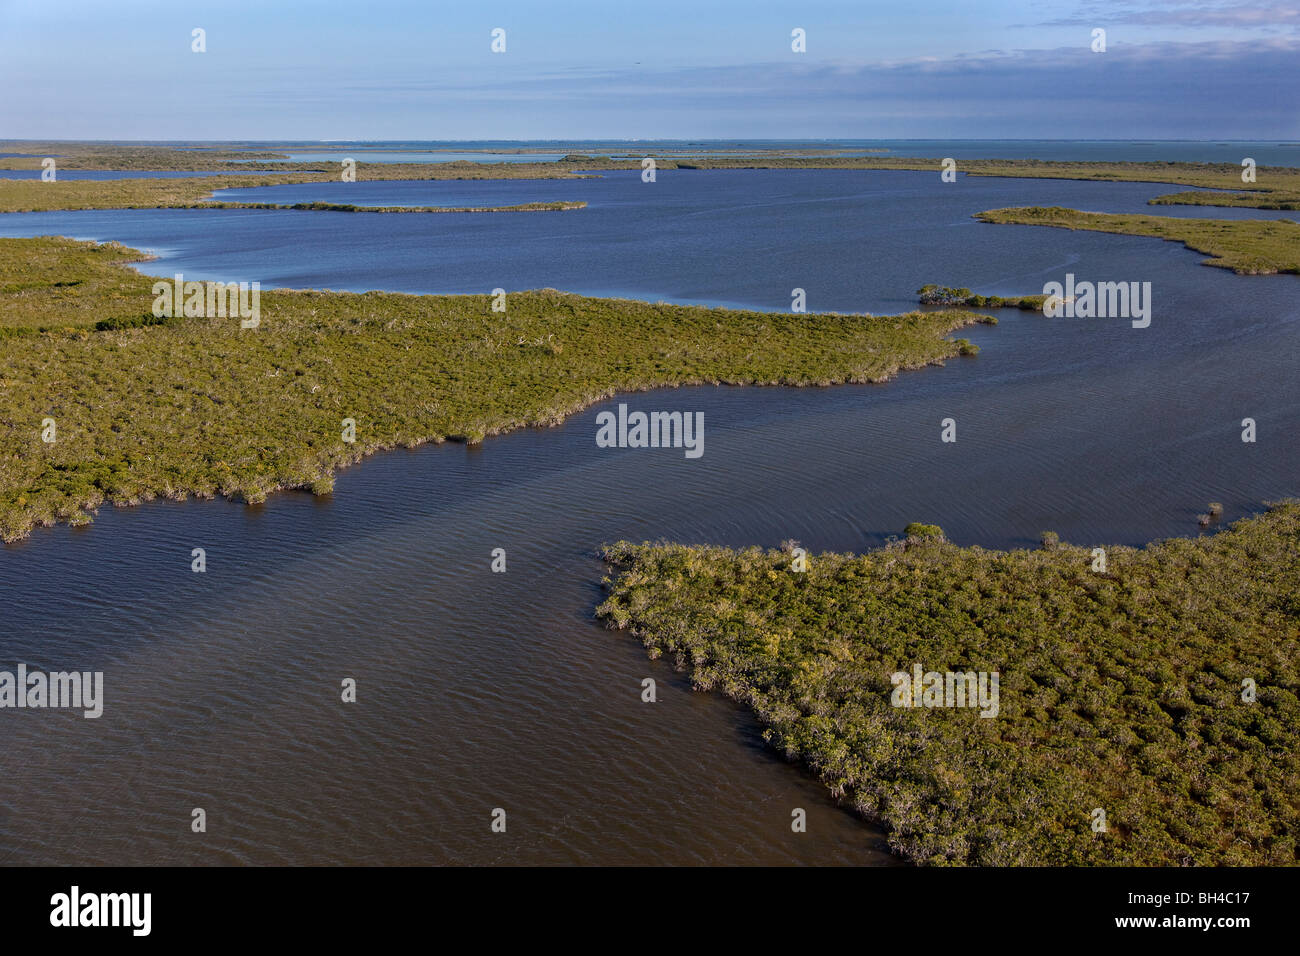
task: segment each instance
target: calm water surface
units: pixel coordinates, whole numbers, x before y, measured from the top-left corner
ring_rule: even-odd
[[[820,140],[768,140],[462,141],[404,141],[352,143],[265,143],[248,146],[251,150],[288,152],[296,157],[334,157],[349,150],[364,151],[370,161],[401,161],[413,151],[426,151],[430,162],[460,151],[457,158],[472,158],[487,152],[527,148],[551,153],[554,159],[573,152],[589,155],[642,155],[664,150],[687,151],[702,155],[759,150],[796,150],[833,151],[849,155],[883,154],[914,157],[995,158],[1071,161],[1241,162],[1244,157],[1252,157],[1261,165],[1300,165],[1300,143],[1276,140],[1252,141],[1204,141],[1018,140],[826,139]],[[502,151],[498,156],[508,160],[519,154]],[[372,156],[393,157],[376,160]]]
[[[941,524],[958,543],[1027,547],[1047,528],[1076,543],[1137,544],[1160,536],[1196,534],[1195,515],[1217,499],[1231,521],[1300,485],[1297,277],[1236,277],[1172,242],[973,222],[972,211],[1029,202],[1131,212],[1168,186],[970,179],[940,189],[930,174],[774,172],[611,177],[578,182],[354,184],[373,200],[588,198],[584,212],[391,217],[271,211],[128,211],[0,216],[0,235],[71,234],[161,251],[150,274],[259,279],[266,285],[460,292],[540,287],[784,310],[798,285],[814,309],[901,311],[928,280],[1018,294],[1060,278],[1151,280],[1156,308],[1148,330],[1121,320],[1048,320],[1034,313],[1001,312],[1001,325],[964,331],[983,352],[880,385],[816,389],[690,388],[623,397],[633,408],[705,412],[705,454],[595,448],[595,406],[557,428],[379,456],[342,473],[330,498],[285,493],[254,509],[220,500],[103,509],[92,527],[45,529],[0,552],[0,667],[105,670],[107,704],[99,721],[64,712],[1,710],[0,863],[888,863],[880,835],[834,804],[818,784],[765,748],[753,718],[724,699],[692,692],[666,661],[649,662],[636,640],[592,621],[603,571],[594,549],[619,537],[772,546],[791,537],[814,549],[855,550],[876,546],[914,519]],[[958,419],[958,443],[939,443],[943,417]],[[191,548],[207,549],[208,574],[190,573]],[[358,703],[338,702],[343,677],[358,680]],[[508,833],[488,832],[493,807],[508,810]],[[1260,423],[1256,445],[1239,441],[1243,416]],[[190,833],[191,808],[208,811],[208,834]],[[659,681],[659,703],[641,703],[640,680]],[[808,833],[790,833],[792,808],[808,810]],[[490,573],[490,552],[506,548],[508,573]]]

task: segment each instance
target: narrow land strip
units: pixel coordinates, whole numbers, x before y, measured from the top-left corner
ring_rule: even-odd
[[[974,348],[946,335],[981,318],[967,311],[916,312],[898,316],[768,313],[585,297],[549,290],[510,293],[502,313],[489,295],[443,296],[274,290],[260,292],[260,325],[242,329],[239,317],[158,318],[152,314],[154,280],[124,265],[144,256],[129,248],[48,237],[0,241],[0,538],[20,539],[35,525],[90,520],[89,512],[106,500],[125,505],[151,498],[224,495],[255,502],[282,488],[329,492],[335,470],[381,449],[447,440],[476,441],[514,428],[551,424],[618,392],[697,384],[809,385],[886,381],[900,370],[943,362]],[[356,420],[356,442],[344,443],[342,422]],[[54,423],[55,441],[43,441],[47,419]]]
[[[1290,220],[1230,220],[1181,218],[1088,212],[1058,207],[1021,207],[990,210],[976,214],[983,222],[1043,226],[1152,237],[1181,242],[1189,248],[1210,256],[1203,264],[1231,269],[1238,274],[1253,275],[1300,272],[1300,224]]]

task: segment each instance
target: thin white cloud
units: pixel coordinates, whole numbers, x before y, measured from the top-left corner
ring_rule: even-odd
[[[1187,3],[1180,0],[1146,0],[1134,3],[1108,1],[1081,3],[1078,13],[1041,22],[1037,26],[1096,25],[1124,24],[1162,27],[1266,29],[1295,31],[1300,25],[1300,8],[1293,2],[1260,3],[1255,0],[1227,0],[1220,2]]]

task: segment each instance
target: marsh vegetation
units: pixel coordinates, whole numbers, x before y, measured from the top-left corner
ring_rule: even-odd
[[[695,384],[816,385],[886,381],[899,370],[944,362],[964,349],[947,334],[977,320],[969,311],[916,312],[897,316],[767,313],[592,298],[548,290],[508,293],[506,312],[493,312],[491,295],[448,296],[261,290],[261,327],[241,330],[239,320],[191,317],[152,322],[153,282],[124,264],[143,255],[126,247],[49,238],[0,240],[0,369],[0,537],[23,537],[33,525],[71,519],[83,523],[101,502],[132,503],[158,496],[223,495],[259,502],[276,489],[331,490],[334,470],[376,450],[446,440],[474,441],[516,427],[551,424],[616,392]],[[356,443],[341,441],[342,419],[356,419]],[[49,417],[57,424],[57,441],[42,442],[42,422]]]
[[[926,306],[994,308],[1012,308],[1032,311],[1041,309],[1047,297],[1041,294],[1008,297],[976,294],[966,287],[957,288],[940,286],[936,284],[927,284],[918,289],[919,303]]]
[[[0,151],[26,154],[0,159],[0,171],[41,169],[41,157],[57,155],[60,170],[140,170],[260,173],[270,178],[258,182],[253,175],[240,175],[217,186],[214,176],[167,188],[164,181],[130,180],[132,186],[113,186],[111,181],[79,182],[76,189],[46,195],[10,185],[13,181],[0,180],[0,211],[59,209],[148,207],[195,203],[213,188],[339,180],[339,164],[331,161],[257,163],[259,159],[284,159],[287,153],[223,148],[181,148],[165,145],[0,141]],[[962,159],[956,167],[964,175],[1164,183],[1196,188],[1154,198],[1150,202],[1288,209],[1300,206],[1300,168],[1258,166],[1256,183],[1242,184],[1240,166],[1226,163],[1143,162],[1066,162],[1024,159]],[[558,162],[516,163],[479,163],[463,159],[445,163],[367,163],[362,152],[356,166],[358,180],[581,179],[607,171],[641,169],[641,157],[616,158],[570,153]],[[811,155],[802,150],[752,150],[743,155],[679,156],[674,151],[650,152],[660,170],[794,169],[940,171],[942,159],[892,156]]]
[[[1156,542],[1143,548],[1107,547],[1105,571],[1097,572],[1093,547],[1067,544],[1046,532],[1041,549],[997,551],[948,543],[937,525],[909,524],[905,539],[865,554],[816,554],[796,571],[790,551],[619,542],[604,551],[613,573],[599,615],[689,673],[695,688],[719,691],[751,707],[765,727],[764,738],[777,750],[809,767],[837,796],[887,828],[892,849],[918,863],[1011,865],[1297,865],[1300,853],[1300,502],[1289,502],[1213,535]],[[920,664],[925,670],[1000,673],[1000,713],[990,720],[964,709],[914,709],[891,706],[891,674]],[[1097,808],[1105,812],[1105,830],[1094,829]]]
[[[1020,207],[990,210],[977,214],[976,218],[989,223],[1035,225],[1152,237],[1181,242],[1189,248],[1210,256],[1203,264],[1231,269],[1238,274],[1300,273],[1300,224],[1290,220],[1238,220],[1194,219],[1086,212],[1060,207]]]

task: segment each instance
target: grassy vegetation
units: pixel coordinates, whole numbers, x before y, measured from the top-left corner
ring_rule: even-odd
[[[157,496],[226,495],[255,502],[281,487],[330,491],[334,470],[379,449],[452,439],[475,441],[512,428],[556,423],[580,408],[617,392],[687,384],[776,384],[803,385],[885,381],[900,369],[942,362],[963,350],[945,335],[978,319],[969,312],[930,312],[891,317],[762,313],[589,298],[550,290],[510,293],[505,314],[491,311],[491,297],[262,290],[260,328],[242,330],[237,319],[180,318],[150,325],[154,280],[119,263],[143,256],[128,249],[48,238],[0,240],[0,415],[0,538],[19,539],[34,525],[89,520],[87,512],[106,500],[128,504]],[[343,444],[341,422],[350,417],[358,423],[356,444]],[[57,441],[42,442],[42,420],[56,420]]]
[[[38,211],[129,208],[191,207],[199,205],[217,189],[288,184],[314,180],[308,176],[267,175],[263,176],[200,177],[167,179],[149,178],[100,181],[78,180],[61,180],[51,183],[34,180],[0,179],[0,212],[33,212]]]
[[[1300,502],[1291,502],[1212,536],[1164,541],[1139,549],[1107,547],[1107,570],[1094,573],[1092,549],[1063,544],[1045,532],[1043,549],[1000,552],[948,544],[936,526],[911,525],[908,538],[866,555],[811,555],[806,572],[793,572],[791,549],[773,551],[620,543],[605,552],[617,573],[599,615],[643,640],[653,658],[668,653],[700,689],[717,689],[756,711],[773,746],[810,767],[835,794],[887,827],[894,851],[920,863],[1002,865],[1297,865],[1300,854]],[[926,670],[999,672],[1000,715],[987,719],[970,709],[893,707],[891,674],[917,665]],[[1093,832],[1093,810],[1106,812],[1106,832]],[[1242,700],[1247,678],[1258,685],[1254,704]]]
[[[366,149],[322,145],[285,147],[268,150],[234,142],[225,144],[185,143],[168,144],[0,140],[0,151],[26,154],[22,156],[0,158],[0,169],[39,169],[42,157],[57,157],[60,168],[87,170],[159,170],[163,171],[265,169],[269,170],[331,167],[336,170],[342,158],[359,159],[359,168],[375,165],[365,163]],[[523,155],[554,152],[553,148],[532,147],[468,149],[464,148],[384,147],[384,153],[419,153],[438,152],[510,154]],[[798,157],[809,155],[834,156],[842,151],[789,149],[775,150],[738,149],[733,154],[745,156]],[[676,155],[698,153],[694,148],[655,147],[648,153],[637,152],[635,160],[614,161],[639,166],[641,156],[649,154],[670,162]],[[330,155],[333,159],[294,163],[287,161],[290,152],[304,152]],[[560,162],[609,162],[608,155],[568,154]],[[535,164],[495,164],[491,167],[522,165],[529,177],[550,162],[542,160]],[[501,168],[501,178],[513,178],[516,174],[509,168]],[[626,144],[610,144],[621,154],[629,154]],[[476,165],[471,161],[461,160],[449,165]],[[399,164],[404,166],[433,164]]]
[[[48,183],[37,180],[18,180],[0,179],[0,212],[19,212],[127,208],[261,208],[372,212],[484,212],[565,210],[585,208],[586,201],[538,202],[498,207],[367,207],[344,203],[319,202],[291,204],[221,201],[210,198],[214,190],[313,182],[337,182],[337,176],[331,179],[319,174],[281,174],[277,175],[219,176],[168,179],[156,178],[124,179],[102,181],[64,180]],[[339,197],[345,197],[347,184],[338,182]]]
[[[1175,193],[1153,199],[1152,203],[1186,203],[1278,209],[1300,208],[1300,169],[1285,167],[1258,167],[1256,184],[1241,183],[1241,166],[1229,163],[1121,162],[1058,162],[1037,160],[965,159],[957,162],[958,171],[971,176],[984,176],[1169,183],[1207,191]],[[59,156],[60,169],[192,170],[213,171],[264,169],[278,181],[337,181],[339,164],[331,161],[292,163],[240,163],[236,159],[276,158],[287,154],[271,152],[235,152],[228,148],[181,149],[158,145],[0,141],[0,152],[22,152],[30,155],[0,159],[0,169],[38,169],[43,156]],[[478,163],[463,160],[447,163],[411,164],[357,163],[357,177],[362,180],[434,179],[573,179],[601,171],[640,169],[641,157],[622,159],[570,153],[559,162],[517,163]],[[940,158],[812,155],[807,151],[750,150],[743,154],[682,158],[672,150],[650,151],[660,169],[808,169],[940,171]],[[122,204],[114,189],[89,190],[81,200],[95,205],[18,208],[120,208]],[[0,211],[17,211],[4,194],[6,187],[0,185]],[[169,201],[150,201],[151,193],[128,205],[170,205]],[[37,195],[38,203],[50,198]]]
[[[996,308],[1014,308],[1024,310],[1040,310],[1047,297],[1041,294],[1012,297],[976,294],[966,287],[956,288],[927,284],[917,290],[920,304],[928,306]]]
[[[1210,256],[1203,264],[1232,269],[1239,274],[1300,273],[1300,224],[1290,220],[1229,220],[1193,219],[1087,212],[1059,207],[1024,207],[991,210],[980,213],[975,217],[985,222],[1048,226],[1152,237],[1184,243],[1187,247]]]
[[[1191,205],[1254,208],[1272,210],[1300,210],[1300,192],[1271,191],[1266,193],[1258,192],[1232,192],[1222,191],[1208,192],[1197,191],[1168,194],[1148,200],[1151,205]]]
[[[19,334],[31,335],[50,330],[93,327],[97,322],[112,319],[124,322],[151,314],[152,298],[142,300],[140,292],[152,283],[124,264],[149,260],[147,255],[116,243],[93,244],[43,238],[26,240],[0,239],[0,336]],[[0,396],[11,384],[7,372],[0,372]]]
[[[274,151],[238,151],[208,147],[199,149],[157,145],[0,141],[0,152],[17,152],[27,155],[0,158],[0,170],[39,170],[44,157],[55,157],[58,170],[102,170],[149,171],[260,172],[276,175],[307,173],[313,178],[338,181],[343,158],[355,158],[358,179],[435,179],[582,178],[575,170],[562,168],[551,162],[496,164],[477,163],[463,160],[445,163],[369,163],[364,161],[365,151],[337,151],[337,159],[306,162],[256,162],[260,159],[282,160],[288,154]]]
[[[221,147],[199,144],[163,144],[0,140],[0,151],[28,154],[24,156],[0,158],[0,169],[39,169],[42,157],[56,157],[60,168],[91,170],[197,170],[249,168],[249,164],[234,162],[238,160],[261,160],[286,158],[286,154],[267,150],[236,150],[238,143],[225,144]]]

